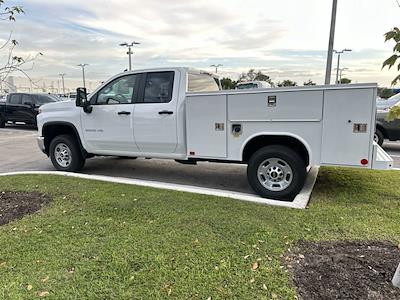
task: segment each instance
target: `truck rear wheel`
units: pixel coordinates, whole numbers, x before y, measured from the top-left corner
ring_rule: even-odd
[[[305,162],[298,153],[285,146],[277,145],[272,145],[260,149],[252,155],[248,163],[247,174],[249,183],[256,193],[265,198],[275,199],[285,201],[291,201],[299,193],[303,186],[307,175]]]
[[[380,146],[382,146],[384,141],[384,136],[382,132],[380,131],[382,130],[376,129],[374,136],[374,141]]]
[[[83,167],[85,163],[85,158],[83,157],[78,144],[76,140],[73,136],[69,135],[59,135],[52,140],[50,144],[49,154],[53,165],[57,170],[62,171],[71,172],[80,171]]]

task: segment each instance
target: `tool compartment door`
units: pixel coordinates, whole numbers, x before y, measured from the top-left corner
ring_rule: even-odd
[[[328,90],[324,92],[323,127],[321,161],[322,165],[364,166],[368,168],[371,164],[371,144],[375,122],[374,121],[375,98],[374,100],[375,90],[366,88],[364,89],[354,89]],[[360,164],[362,159],[366,159],[370,162],[366,165]]]
[[[227,112],[227,95],[194,95],[186,97],[186,117],[187,139],[187,157],[210,158],[227,158],[227,130],[226,126]]]

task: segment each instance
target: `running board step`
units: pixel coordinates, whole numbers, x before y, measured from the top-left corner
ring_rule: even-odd
[[[373,156],[372,169],[379,170],[389,170],[393,168],[393,164],[394,164],[393,160],[390,156],[390,155],[385,152],[376,142],[373,142]]]

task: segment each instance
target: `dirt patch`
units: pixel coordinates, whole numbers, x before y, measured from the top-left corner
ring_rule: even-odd
[[[294,283],[297,288],[300,298],[309,300],[316,299],[351,299],[396,300],[400,299],[400,289],[395,287],[390,283],[400,261],[400,251],[399,247],[389,242],[366,241],[364,242],[327,242],[319,243],[301,242],[298,246],[285,256],[286,264],[288,268],[292,273]]]
[[[47,196],[37,192],[0,192],[0,226],[8,223],[12,221],[17,219],[21,219],[24,215],[31,214],[39,210],[51,201],[51,198]]]

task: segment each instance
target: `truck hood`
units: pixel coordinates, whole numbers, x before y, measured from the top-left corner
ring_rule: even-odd
[[[61,111],[72,110],[76,108],[75,101],[59,101],[61,102],[57,102],[45,104],[41,106],[40,107],[40,111],[43,112],[48,112]]]

